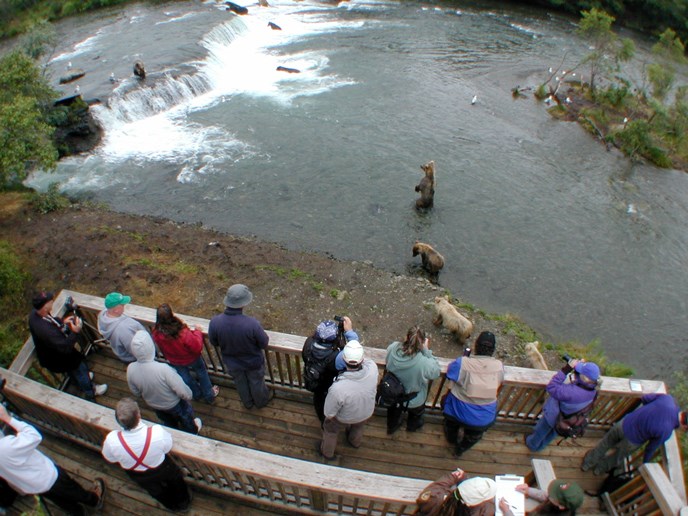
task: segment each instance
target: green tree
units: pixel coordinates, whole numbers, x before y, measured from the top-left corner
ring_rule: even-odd
[[[0,188],[7,188],[23,181],[28,171],[35,167],[54,169],[58,155],[52,139],[54,129],[47,121],[56,93],[47,83],[33,60],[20,51],[14,51],[0,58]]]
[[[631,40],[627,38],[621,39],[612,31],[611,26],[616,18],[599,9],[594,8],[588,11],[582,11],[582,16],[577,30],[578,34],[592,43],[592,51],[584,58],[583,63],[590,65],[590,87],[593,94],[595,90],[595,81],[599,75],[618,71],[621,63],[632,58],[635,52],[635,46]]]

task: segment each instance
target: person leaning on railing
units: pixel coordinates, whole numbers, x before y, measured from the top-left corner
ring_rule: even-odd
[[[495,512],[496,483],[491,478],[479,477],[469,478],[463,470],[458,468],[454,471],[446,474],[436,481],[428,485],[419,495],[416,501],[417,509],[413,514],[421,516],[493,516]]]
[[[621,467],[624,459],[646,442],[643,458],[644,463],[650,462],[656,451],[666,440],[670,438],[675,429],[680,429],[684,431],[688,430],[688,414],[680,409],[673,397],[667,394],[648,394],[641,398],[642,405],[626,416],[620,421],[616,422],[594,449],[588,451],[584,458],[581,468],[584,472],[593,469],[595,475],[599,475]],[[614,453],[608,454],[610,449],[614,449]],[[616,475],[621,471],[614,471]]]
[[[122,430],[113,430],[107,435],[102,447],[102,455],[109,462],[119,464],[130,478],[168,509],[172,511],[185,511],[191,503],[191,495],[180,468],[167,453],[171,450],[173,443],[171,434],[160,425],[149,426],[142,422],[138,404],[132,398],[123,398],[116,406],[115,417]]]
[[[439,363],[429,348],[429,340],[423,330],[417,326],[413,326],[408,331],[404,342],[394,342],[388,346],[386,358],[386,369],[396,375],[404,387],[406,393],[417,393],[415,397],[411,398],[406,408],[403,403],[395,403],[387,408],[387,433],[392,434],[403,425],[404,407],[408,412],[408,417],[406,431],[413,432],[419,430],[424,424],[425,403],[428,393],[428,382],[439,378],[441,371]]]

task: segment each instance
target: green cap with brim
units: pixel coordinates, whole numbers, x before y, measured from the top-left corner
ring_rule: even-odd
[[[578,508],[583,504],[584,498],[584,493],[581,487],[576,483],[563,480],[554,479],[550,484],[548,488],[548,494],[550,499],[554,502],[570,510],[574,510]]]
[[[109,309],[113,308],[119,305],[125,305],[131,302],[131,296],[126,296],[120,293],[116,292],[110,292],[105,298],[105,308]]]

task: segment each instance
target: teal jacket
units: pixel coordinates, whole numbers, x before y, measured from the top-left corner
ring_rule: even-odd
[[[440,366],[436,358],[433,356],[432,351],[423,349],[418,353],[414,355],[404,355],[402,351],[402,343],[394,341],[387,349],[386,366],[387,370],[395,374],[403,384],[407,393],[414,392],[418,392],[418,395],[409,402],[409,408],[415,408],[424,404],[427,398],[428,392],[428,381],[439,378],[440,374]]]

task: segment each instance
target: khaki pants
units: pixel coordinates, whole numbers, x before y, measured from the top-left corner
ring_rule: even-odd
[[[367,420],[358,423],[352,424],[343,423],[335,418],[326,418],[323,424],[323,437],[321,445],[321,453],[327,458],[334,458],[338,435],[341,429],[345,428],[348,443],[355,448],[359,448],[362,443],[364,427]]]

